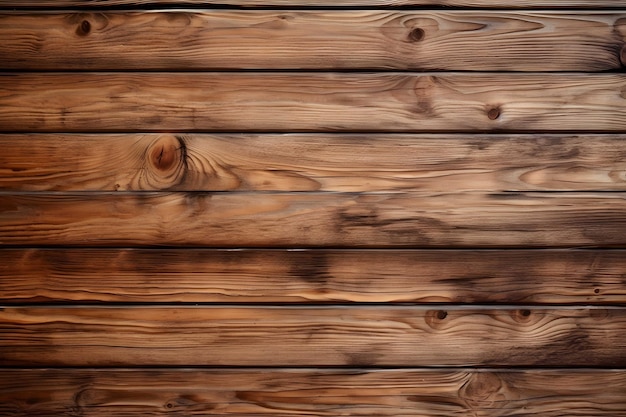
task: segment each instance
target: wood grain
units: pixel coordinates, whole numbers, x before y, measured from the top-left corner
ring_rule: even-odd
[[[427,417],[460,416],[497,417],[521,416],[520,409],[528,416],[537,415],[548,417],[595,416],[626,417],[626,405],[623,394],[626,390],[626,371],[578,370],[556,371],[534,370],[521,371],[451,370],[325,370],[303,369],[287,370],[263,369],[223,370],[158,369],[154,370],[94,369],[8,369],[0,373],[0,413],[7,417],[27,416],[34,417],[68,415],[120,417],[185,415],[272,416],[332,415],[367,416],[416,416]]]
[[[175,249],[146,250],[136,249],[81,249],[0,249],[0,302],[4,304],[66,302],[80,303],[91,302],[139,303],[146,302],[230,302],[295,303],[361,302],[484,303],[551,303],[626,304],[626,252],[619,250],[484,250],[478,251],[456,250],[231,250]]]
[[[242,366],[488,366],[588,366],[621,367],[626,366],[626,308],[577,308],[489,309],[443,306],[432,309],[417,307],[226,307],[5,307],[0,313],[0,365],[5,366]]]
[[[65,245],[78,246],[173,245],[227,247],[314,247],[327,246],[382,247],[520,247],[626,246],[626,202],[624,193],[495,193],[433,194],[411,193],[402,194],[308,193],[194,193],[134,193],[0,194],[0,245]]]
[[[18,132],[50,131],[79,132],[108,131],[320,131],[523,131],[624,131],[626,127],[626,74],[481,74],[439,73],[433,74],[359,73],[8,73],[0,74],[0,130]]]
[[[123,6],[127,7],[168,6],[178,7],[191,6],[214,6],[261,7],[275,6],[292,8],[301,7],[362,7],[433,6],[458,7],[503,8],[617,8],[626,7],[626,0],[518,0],[514,2],[502,0],[299,0],[295,2],[291,0],[137,0],[0,0],[0,7],[13,9],[18,8],[26,9],[31,8],[66,8],[70,7],[91,8],[109,8]]]
[[[214,135],[192,134],[0,134],[0,190],[39,191],[147,191],[164,190],[197,191],[281,191],[400,192],[412,190],[434,192],[488,191],[626,191],[626,135],[497,135],[313,134],[222,134]]]
[[[600,71],[621,69],[626,59],[626,51],[623,47],[626,33],[626,14],[599,12],[569,13],[546,12],[458,11],[443,12],[431,11],[261,11],[239,10],[188,11],[166,12],[40,13],[0,15],[0,67],[7,69],[84,70],[122,69],[131,70],[252,69],[266,68],[277,69],[386,69],[504,71]]]

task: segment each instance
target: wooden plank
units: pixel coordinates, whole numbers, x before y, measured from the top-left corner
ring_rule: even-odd
[[[0,7],[7,8],[21,8],[25,9],[38,7],[53,8],[66,8],[71,7],[90,8],[123,7],[168,6],[178,7],[191,6],[210,6],[265,7],[277,6],[293,8],[298,7],[382,7],[415,6],[502,8],[512,9],[517,8],[614,8],[626,7],[626,0],[518,0],[514,2],[503,0],[299,0],[295,2],[291,0],[94,0],[0,0]]]
[[[626,363],[626,308],[537,308],[505,309],[444,306],[438,308],[373,306],[349,307],[101,307],[4,307],[0,314],[0,365],[7,366],[342,366],[387,366],[394,367],[427,366],[582,366],[623,367]]]
[[[626,373],[622,370],[577,370],[557,371],[535,370],[516,371],[482,370],[323,370],[301,369],[289,370],[261,369],[224,370],[159,369],[155,370],[99,369],[8,369],[0,373],[0,413],[6,417],[29,416],[35,417],[65,415],[69,412],[84,416],[167,416],[177,413],[188,415],[271,416],[333,415],[356,416],[412,416],[431,417],[454,416],[505,417],[518,414],[521,409],[527,416],[536,415],[548,417],[592,416],[626,417]]]
[[[504,135],[306,134],[220,134],[214,135],[192,134],[0,134],[0,190],[39,191],[141,191],[150,190],[211,191],[329,191],[352,192],[406,191],[410,190],[434,192],[489,191],[626,191],[626,134],[588,135]]]
[[[626,193],[493,193],[435,194],[409,193],[405,194],[309,193],[191,193],[105,193],[45,194],[0,194],[0,245],[65,245],[78,246],[173,245],[227,247],[305,247],[334,246],[377,247],[529,247],[626,246]]]
[[[469,130],[492,131],[623,131],[626,127],[626,74],[483,74],[449,73],[424,74],[370,73],[19,73],[1,73],[0,78],[0,131],[81,131],[226,131],[448,131]]]
[[[435,11],[278,11],[224,10],[202,11],[187,10],[170,12],[42,13],[19,14],[9,13],[0,16],[0,67],[7,69],[83,70],[124,69],[128,70],[253,69],[335,69],[339,68],[500,71],[599,71],[621,69],[626,59],[626,51],[623,47],[626,33],[626,14],[601,12],[573,13],[569,12]]]
[[[0,303],[97,302],[230,302],[299,303],[332,302],[515,303],[565,303],[626,304],[626,252],[618,250],[512,250],[505,251],[429,250],[285,250],[127,249],[81,249],[0,249]]]

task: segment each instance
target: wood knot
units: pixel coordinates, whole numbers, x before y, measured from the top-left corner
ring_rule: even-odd
[[[622,67],[626,67],[626,45],[623,45],[620,51],[619,59]]]
[[[494,107],[490,109],[489,108],[487,115],[490,120],[495,120],[499,118],[501,114],[500,108],[498,107]]]
[[[510,311],[510,315],[513,320],[517,323],[529,323],[531,320],[532,314],[531,310],[527,309],[520,309],[518,310],[514,310]]]
[[[91,31],[91,23],[87,20],[83,20],[78,26],[76,30],[76,34],[80,36],[84,36],[88,35]]]
[[[156,189],[170,188],[183,180],[186,172],[186,147],[182,138],[172,135],[164,135],[160,136],[149,145],[145,155],[145,167],[140,188],[158,188]]]
[[[426,312],[424,319],[428,326],[434,329],[441,329],[449,326],[450,324],[448,319],[449,315],[448,311],[442,310],[431,310]]]
[[[485,372],[476,372],[471,375],[468,382],[460,389],[459,396],[472,408],[491,408],[496,403],[506,397],[502,393],[506,391],[504,382],[497,374]]]
[[[161,140],[154,146],[150,152],[150,159],[153,165],[157,170],[166,171],[172,168],[172,167],[180,157],[180,153],[177,144],[172,141],[165,139],[167,140]]]
[[[425,31],[423,29],[419,28],[414,28],[409,32],[408,36],[408,40],[411,42],[418,42],[424,39],[425,35]]]

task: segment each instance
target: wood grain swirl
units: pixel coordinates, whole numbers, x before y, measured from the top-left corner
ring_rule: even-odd
[[[434,73],[430,74],[362,73],[49,73],[7,73],[0,74],[0,131],[24,132],[47,131],[77,132],[186,131],[270,131],[274,132],[319,131],[417,132],[442,131],[558,131],[593,132],[624,131],[626,127],[626,76],[619,74],[490,74]]]
[[[588,371],[572,370],[562,371],[528,370],[524,371],[448,370],[335,370],[301,369],[294,370],[264,369],[224,370],[159,369],[155,370],[94,369],[44,370],[9,369],[0,373],[0,412],[5,417],[29,416],[33,417],[66,415],[70,409],[73,415],[119,417],[189,415],[266,416],[339,415],[362,416],[409,416],[432,417],[455,416],[504,417],[515,415],[522,409],[526,416],[537,415],[548,417],[592,416],[626,417],[626,403],[622,400],[626,388],[626,374],[621,371]]]
[[[501,191],[626,191],[626,135],[497,135],[313,134],[229,134],[206,135],[200,134],[0,134],[0,191],[146,191],[167,190],[194,191],[285,191],[402,192],[411,190],[432,192]]]
[[[263,68],[282,69],[381,69],[511,71],[598,71],[622,69],[626,28],[626,14],[599,12],[572,13],[550,12],[452,11],[448,12],[420,11],[389,12],[385,11],[272,11],[228,10],[188,11],[5,14],[0,16],[0,66],[6,69],[84,70],[123,69],[128,70],[255,69]]]
[[[234,366],[385,366],[396,367],[425,366],[589,366],[626,367],[626,341],[622,336],[626,328],[626,310],[622,308],[554,308],[488,309],[439,306],[434,309],[415,307],[230,307],[93,307],[4,307],[0,314],[0,366],[192,366],[201,365]]]
[[[123,303],[170,302],[344,303],[348,302],[497,303],[553,303],[626,304],[626,252],[619,250],[485,250],[479,251],[457,250],[224,250],[189,249],[6,249],[0,250],[0,303],[112,302]]]

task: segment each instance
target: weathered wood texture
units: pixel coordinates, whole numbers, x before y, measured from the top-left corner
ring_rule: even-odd
[[[114,193],[16,194],[0,195],[0,245],[167,245],[245,247],[342,246],[365,247],[499,247],[519,247],[626,246],[626,193],[559,193],[433,194],[411,193],[403,194],[297,193]]]
[[[626,308],[584,308],[488,309],[440,306],[435,309],[415,307],[226,307],[94,307],[4,307],[0,314],[0,365],[27,366],[193,366],[197,365],[260,366],[385,366],[398,367],[421,366],[626,366]]]
[[[626,0],[518,0],[513,2],[506,0],[296,0],[157,0],[0,0],[0,7],[9,8],[55,8],[78,7],[92,8],[135,7],[164,6],[207,6],[263,7],[276,6],[293,8],[304,7],[366,7],[429,6],[499,8],[616,8],[626,7]]]
[[[426,250],[216,250],[194,249],[2,249],[0,253],[0,303],[93,302],[252,302],[275,303],[344,302],[505,303],[582,303],[605,304],[626,303],[626,252],[619,250],[510,250],[506,251]]]
[[[319,73],[39,73],[2,73],[0,77],[0,130],[7,131],[199,131],[346,131],[538,131],[622,131],[626,129],[626,76],[621,74],[466,74],[452,73],[418,74],[378,73],[373,74]]]
[[[34,417],[70,415],[119,417],[184,415],[189,416],[223,415],[234,416],[300,416],[304,415],[397,416],[439,417],[446,416],[506,417],[535,415],[545,417],[597,416],[626,417],[626,373],[619,371],[544,371],[444,370],[433,371],[411,370],[323,370],[307,369],[285,370],[266,369],[240,370],[135,370],[117,369],[105,370],[11,369],[0,372],[0,413],[7,417],[29,416]]]
[[[432,70],[597,71],[621,69],[626,59],[624,45],[626,30],[626,14],[601,12],[590,13],[455,11],[340,11],[187,11],[168,12],[42,13],[0,15],[0,67],[7,69],[91,69],[167,70],[263,68],[286,69],[334,69],[343,68]]]
[[[0,134],[0,191],[116,191],[169,190],[192,191],[326,191],[359,192],[416,190],[434,192],[487,191],[626,191],[626,134],[589,135],[499,135],[311,134],[256,135],[230,134],[209,135],[197,134]]]

